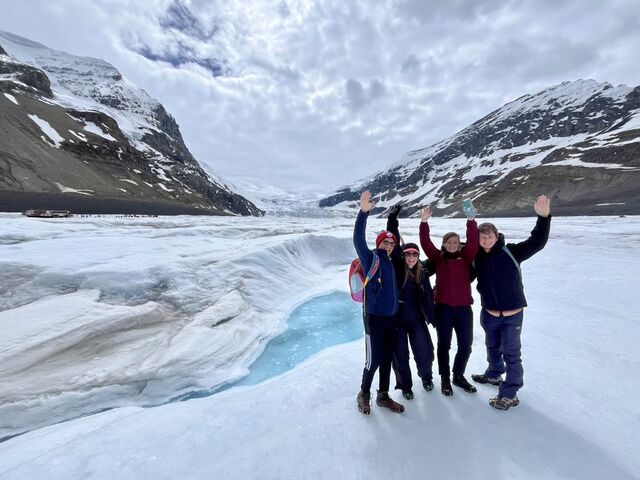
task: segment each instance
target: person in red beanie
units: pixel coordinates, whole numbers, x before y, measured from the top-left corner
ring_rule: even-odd
[[[428,221],[432,214],[430,207],[423,208],[421,213],[420,242],[429,259],[436,263],[436,281],[435,296],[436,308],[437,354],[442,393],[446,396],[453,395],[449,357],[452,335],[455,329],[458,346],[453,366],[453,384],[470,393],[476,392],[476,388],[465,379],[464,373],[471,354],[473,338],[473,316],[471,306],[473,302],[470,283],[470,267],[479,249],[479,237],[477,224],[474,219],[476,209],[471,206],[471,210],[464,210],[468,217],[466,228],[466,244],[461,244],[458,233],[450,232],[444,235],[441,249],[436,248],[431,239]]]
[[[362,375],[361,387],[357,397],[357,404],[359,411],[366,415],[370,414],[371,385],[376,371],[379,370],[379,387],[376,398],[376,405],[402,414],[404,406],[394,401],[389,395],[391,365],[397,337],[396,313],[398,309],[399,296],[394,265],[391,258],[395,251],[402,254],[396,238],[391,232],[383,231],[376,237],[376,250],[370,250],[366,241],[366,222],[370,211],[374,205],[370,192],[364,191],[361,196],[360,207],[354,230],[353,242],[364,272],[368,272],[376,257],[379,262],[376,272],[367,283],[364,290],[363,315],[365,335],[366,360]]]

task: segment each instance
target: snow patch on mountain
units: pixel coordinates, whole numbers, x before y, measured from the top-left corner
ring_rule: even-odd
[[[4,93],[4,96],[12,102],[17,105],[19,105],[19,103],[16,98],[12,95],[8,93]]]
[[[56,148],[59,148],[61,144],[65,139],[46,121],[40,118],[34,114],[29,114],[28,117],[42,130],[46,137],[41,137],[46,144],[52,142]],[[46,140],[49,138],[50,142]]]

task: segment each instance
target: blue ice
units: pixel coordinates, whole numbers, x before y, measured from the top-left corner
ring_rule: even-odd
[[[290,370],[310,356],[328,347],[358,339],[363,335],[362,305],[353,301],[347,292],[334,292],[313,298],[293,309],[287,321],[287,328],[283,333],[269,341],[263,353],[250,367],[250,374],[236,382],[208,391],[193,392],[182,397],[181,400],[206,396],[235,386],[255,384]]]

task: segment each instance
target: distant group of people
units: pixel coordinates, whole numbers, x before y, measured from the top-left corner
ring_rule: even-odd
[[[370,192],[363,192],[354,231],[354,243],[363,271],[368,272],[374,261],[379,262],[374,274],[365,284],[363,310],[366,356],[360,391],[357,396],[357,408],[366,415],[371,412],[371,388],[376,370],[379,374],[379,387],[376,397],[376,405],[401,413],[405,407],[389,396],[391,369],[395,373],[396,387],[408,401],[414,398],[412,375],[409,361],[411,348],[424,391],[430,392],[434,389],[433,376],[434,348],[427,324],[433,324],[437,333],[437,354],[441,393],[446,396],[454,395],[453,385],[473,394],[478,390],[465,378],[465,370],[472,351],[473,325],[471,282],[476,278],[482,306],[480,324],[484,330],[488,365],[484,373],[470,376],[475,383],[498,385],[498,394],[488,402],[494,408],[504,411],[519,404],[517,393],[524,384],[520,340],[524,309],[527,305],[523,288],[520,263],[541,250],[547,242],[550,228],[550,200],[542,194],[534,204],[537,222],[529,238],[523,242],[506,244],[503,236],[492,223],[477,224],[475,220],[476,210],[470,202],[465,204],[464,212],[467,217],[465,243],[455,231],[444,234],[441,248],[437,248],[431,239],[429,223],[432,213],[429,207],[422,208],[419,240],[428,260],[420,261],[420,248],[414,243],[404,243],[399,228],[400,205],[390,211],[386,229],[376,236],[376,249],[370,250],[366,242],[366,222],[373,205]],[[457,351],[451,368],[449,356],[454,331],[457,339]],[[433,274],[437,277],[433,289],[430,278]]]

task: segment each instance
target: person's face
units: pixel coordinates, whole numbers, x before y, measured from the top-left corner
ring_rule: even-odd
[[[382,241],[380,246],[386,251],[388,255],[392,255],[391,254],[395,246],[395,242],[391,239],[386,239]]]
[[[451,236],[444,244],[445,250],[450,253],[455,253],[459,251],[460,247],[460,241],[458,237],[456,236]]]
[[[411,269],[416,265],[419,259],[419,254],[416,252],[405,252],[404,254],[405,262],[408,268]]]
[[[492,232],[486,233],[480,232],[479,237],[479,242],[481,247],[486,251],[490,251],[497,241],[497,236]]]

